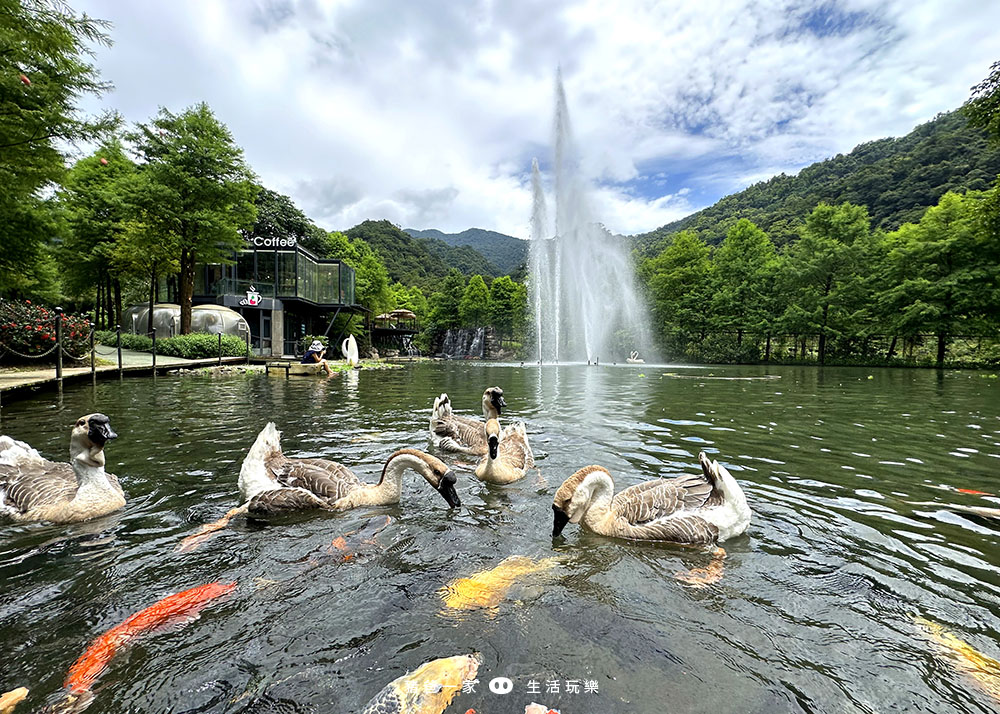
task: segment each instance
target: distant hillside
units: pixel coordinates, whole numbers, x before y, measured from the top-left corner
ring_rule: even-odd
[[[513,274],[528,260],[528,242],[515,237],[492,231],[476,228],[472,228],[456,234],[447,234],[435,229],[422,230],[405,229],[408,234],[414,237],[436,239],[452,246],[467,246],[477,251],[502,274]]]
[[[981,190],[990,187],[1000,173],[1000,149],[988,147],[985,132],[968,127],[965,117],[952,111],[920,126],[904,137],[884,139],[862,144],[846,155],[840,155],[804,168],[797,176],[780,175],[722,199],[712,206],[646,234],[633,237],[634,245],[645,254],[657,253],[665,237],[685,229],[695,229],[703,239],[712,244],[721,242],[730,226],[742,218],[748,218],[768,233],[776,244],[781,245],[798,236],[798,227],[820,200],[835,204],[846,201],[867,206],[875,227],[893,231],[903,223],[918,221],[926,208],[936,204],[941,195],[950,190]]]
[[[426,290],[436,288],[437,282],[443,279],[453,266],[467,275],[478,273],[488,277],[494,277],[501,273],[480,254],[470,247],[453,247],[441,241],[422,238],[414,238],[387,220],[375,221],[368,220],[346,231],[346,235],[352,239],[361,238],[377,252],[385,264],[391,279],[407,285],[416,285]]]
[[[430,253],[438,257],[449,267],[456,267],[465,275],[481,274],[485,277],[497,277],[503,273],[477,250],[467,245],[459,245],[453,246],[437,238],[414,237],[415,241],[425,246]]]

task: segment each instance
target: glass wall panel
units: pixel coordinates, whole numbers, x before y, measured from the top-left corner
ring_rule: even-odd
[[[225,294],[226,287],[223,281],[224,275],[223,266],[218,264],[206,265],[206,290],[204,294],[214,296]]]
[[[258,291],[264,296],[273,297],[275,294],[275,251],[256,251],[256,281],[255,285]]]
[[[280,251],[276,253],[277,259],[277,269],[276,292],[277,296],[296,296],[295,274],[296,268],[296,255],[294,252]]]
[[[334,304],[338,302],[339,294],[339,264],[335,263],[323,263],[317,265],[318,281],[318,289],[317,302],[325,304]]]
[[[237,255],[235,285],[231,286],[231,293],[236,294],[242,294],[248,291],[251,286],[257,287],[255,284],[254,251],[242,251]]]
[[[298,255],[298,296],[304,299],[317,302],[317,286],[316,263],[300,252]]]

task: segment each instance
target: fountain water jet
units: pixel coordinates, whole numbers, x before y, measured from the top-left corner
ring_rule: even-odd
[[[578,168],[561,74],[557,74],[554,136],[555,156],[554,164],[555,214],[554,232],[549,230],[547,205],[537,159],[532,162],[532,195],[530,262],[538,360],[542,362],[556,362],[560,360],[621,361],[634,349],[645,355],[649,342],[645,308],[636,290],[634,271],[625,242],[613,236],[595,220],[590,209],[585,183]]]

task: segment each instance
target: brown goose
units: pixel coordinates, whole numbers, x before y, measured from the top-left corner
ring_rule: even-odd
[[[66,523],[82,521],[102,516],[125,506],[124,494],[116,476],[105,471],[105,442],[117,437],[106,415],[95,413],[79,418],[70,433],[70,463],[49,462],[28,444],[0,435],[0,514],[18,522],[43,521]]]
[[[577,523],[598,534],[631,539],[660,540],[680,543],[703,544],[722,542],[744,532],[749,525],[751,513],[742,489],[725,468],[716,461],[711,461],[703,451],[699,456],[704,475],[685,475],[670,479],[656,479],[627,488],[615,495],[613,479],[607,469],[594,465],[582,468],[567,479],[558,489],[553,502],[554,520],[553,537],[558,536],[568,522]]]
[[[364,483],[346,467],[336,462],[323,459],[297,459],[284,456],[280,446],[280,433],[272,422],[262,430],[243,463],[238,481],[249,514],[264,515],[296,510],[318,509],[340,511],[367,505],[386,505],[400,502],[402,474],[409,469],[415,471],[440,493],[452,508],[461,504],[455,488],[456,478],[446,465],[437,458],[415,449],[402,449],[393,453],[385,463],[380,480],[375,484]]]
[[[481,456],[487,453],[487,443],[484,430],[484,422],[476,417],[461,416],[453,413],[450,399],[445,392],[435,399],[430,420],[430,434],[433,445],[439,449]],[[506,403],[503,397],[503,390],[498,387],[489,387],[484,392],[482,402],[483,416],[485,420],[498,419]]]
[[[527,436],[523,423],[512,425],[505,430],[501,430],[497,419],[491,419],[486,422],[484,431],[487,441],[488,449],[475,471],[476,476],[484,482],[496,484],[508,484],[519,480],[524,477],[526,471],[534,466],[534,458],[527,440]]]

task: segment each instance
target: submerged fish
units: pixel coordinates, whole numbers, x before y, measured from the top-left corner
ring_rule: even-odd
[[[28,688],[20,687],[0,695],[0,714],[7,714],[12,711],[15,706],[26,698],[29,692]]]
[[[938,646],[939,650],[950,660],[959,671],[968,677],[986,693],[1000,701],[1000,662],[981,653],[972,646],[941,625],[918,616],[913,619],[920,627],[923,634]]]
[[[478,572],[470,577],[453,580],[439,592],[447,609],[456,610],[467,610],[496,607],[502,601],[513,584],[520,578],[550,569],[556,566],[559,560],[551,558],[535,560],[525,556],[510,556],[492,569]]]
[[[221,518],[211,523],[203,524],[195,534],[185,537],[175,549],[176,552],[190,552],[198,548],[204,542],[213,537],[214,533],[226,527],[235,516],[247,513],[248,509],[246,503],[244,505],[230,510]]]
[[[392,681],[367,703],[361,714],[441,714],[462,689],[464,681],[474,679],[480,665],[479,655],[462,655],[433,660],[422,665],[414,671]]]
[[[139,611],[95,639],[85,652],[71,667],[64,684],[73,696],[89,691],[116,653],[140,635],[160,627],[172,624],[185,619],[194,617],[213,600],[232,591],[236,586],[236,582],[228,583],[214,582],[165,597],[151,606]]]
[[[722,578],[724,570],[724,562],[726,555],[726,551],[720,547],[716,547],[712,552],[712,559],[706,568],[698,568],[692,569],[683,573],[677,573],[674,577],[678,580],[694,587],[702,588],[717,582]]]

